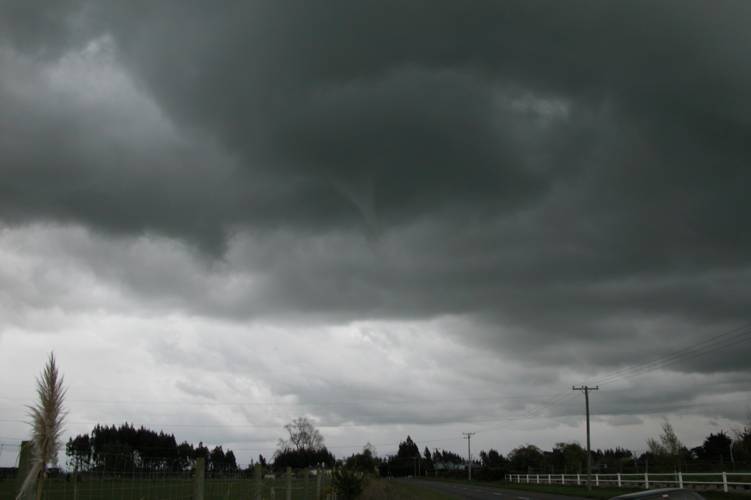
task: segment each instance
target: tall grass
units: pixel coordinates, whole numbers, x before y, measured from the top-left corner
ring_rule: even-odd
[[[36,499],[41,500],[46,476],[46,468],[48,464],[56,464],[61,442],[62,427],[65,415],[63,404],[65,392],[63,385],[63,379],[58,370],[53,352],[49,358],[41,375],[37,380],[37,404],[29,407],[29,414],[31,418],[32,434],[32,464],[15,500],[22,500],[28,497],[33,489],[36,488]]]

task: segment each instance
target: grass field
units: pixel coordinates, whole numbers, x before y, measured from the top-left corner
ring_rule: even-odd
[[[598,499],[607,499],[630,492],[642,491],[642,489],[636,488],[609,488],[605,487],[593,488],[589,492],[585,486],[540,485],[530,484],[507,483],[503,481],[483,482],[472,481],[472,484],[525,491],[533,491]],[[697,492],[709,500],[751,500],[751,495],[742,493],[726,493],[719,491],[699,491]],[[468,484],[469,482],[465,480],[452,480],[438,479],[436,480]]]
[[[414,485],[410,485],[386,479],[370,480],[367,486],[361,497],[362,500],[453,500],[455,497],[450,496]]]
[[[638,488],[593,488],[589,492],[585,486],[538,485],[506,484],[504,487],[511,489],[546,492],[600,499],[605,499],[622,494],[643,490]],[[751,500],[751,495],[742,493],[725,493],[721,491],[697,491],[697,492],[706,498],[713,500]],[[496,483],[500,485],[504,483]]]
[[[91,481],[79,484],[77,500],[187,500],[192,498],[192,483],[189,479],[171,480],[158,480],[139,479],[135,480]],[[452,500],[453,497],[414,486],[382,479],[369,481],[361,498],[365,500]],[[205,500],[247,500],[255,497],[255,482],[251,479],[217,480],[208,479],[206,483]],[[47,480],[43,499],[48,500],[74,500],[74,491],[72,483],[61,480]],[[263,481],[262,497],[266,499],[275,498],[280,500],[285,498],[286,484],[283,479]],[[292,499],[297,500],[315,500],[315,482],[310,480],[306,496],[304,480],[293,480],[292,485]],[[16,481],[12,480],[0,481],[0,500],[11,500],[15,498]],[[328,485],[323,485],[322,493],[329,493]]]
[[[46,481],[43,499],[48,500],[129,500],[187,500],[192,498],[193,484],[191,479],[140,479],[92,480],[79,483],[76,494],[73,483],[62,479],[51,479]],[[255,498],[256,484],[253,479],[207,479],[205,485],[205,500],[244,500]],[[311,477],[307,484],[301,479],[293,479],[291,483],[293,500],[315,499],[316,481]],[[285,499],[286,481],[282,478],[262,481],[262,496],[266,499],[274,497],[278,499]],[[0,484],[0,500],[9,500],[15,498],[17,485],[15,480],[2,480]],[[323,483],[321,492],[327,492],[330,485]]]
[[[192,498],[193,488],[192,480],[187,478],[168,479],[115,479],[100,479],[84,481],[78,484],[77,500],[187,500]],[[385,479],[369,480],[362,500],[451,500],[451,496],[412,485]],[[470,484],[526,491],[534,491],[599,499],[606,499],[639,489],[597,488],[587,491],[586,487],[553,485],[532,485],[497,482],[474,482]],[[245,500],[255,498],[256,484],[252,478],[237,479],[207,479],[205,486],[205,500]],[[76,496],[73,483],[60,479],[48,479],[45,485],[44,500],[75,500]],[[292,500],[314,500],[316,487],[315,478],[310,478],[306,486],[304,479],[292,479]],[[286,483],[284,478],[262,481],[262,498],[285,499]],[[738,493],[726,493],[714,491],[700,491],[702,495],[711,500],[751,500],[751,495]],[[15,498],[17,484],[15,480],[0,480],[0,500],[11,500]],[[324,494],[329,491],[329,485],[324,481],[321,489]],[[467,480],[441,480],[457,483],[467,484]]]

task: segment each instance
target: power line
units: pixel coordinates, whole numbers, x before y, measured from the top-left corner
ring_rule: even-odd
[[[485,397],[441,398],[417,400],[413,398],[405,399],[361,398],[342,400],[311,402],[257,401],[246,401],[222,402],[214,400],[206,401],[165,401],[137,399],[129,400],[77,399],[68,401],[102,404],[150,404],[216,406],[266,406],[270,407],[289,406],[330,406],[359,404],[363,402],[376,402],[386,404],[411,404],[434,403],[468,401],[486,401],[493,402],[497,401],[529,399],[528,395],[516,395]],[[751,323],[711,337],[693,346],[689,346],[662,357],[657,358],[645,363],[625,367],[605,375],[598,384],[601,385],[637,371],[657,367],[674,359],[678,360],[688,355],[705,354],[696,350],[715,346],[709,351],[745,342],[750,341]],[[28,398],[16,398],[0,395],[0,399],[24,401]],[[560,395],[539,395],[543,397],[560,397]]]
[[[360,423],[354,422],[332,423],[315,423],[316,428],[350,428],[403,426],[408,425],[415,425],[431,427],[436,427],[454,425],[462,423],[478,424],[496,422],[500,420],[517,420],[527,417],[524,415],[511,415],[507,416],[496,416],[483,419],[470,420],[466,419],[458,419],[440,422],[392,422],[372,422]],[[251,423],[241,424],[228,423],[224,424],[195,423],[151,422],[139,422],[137,425],[152,428],[180,427],[189,428],[197,427],[206,428],[242,428],[265,429],[282,429],[284,424],[255,424]],[[66,424],[79,426],[100,425],[104,426],[113,425],[91,420],[93,421],[66,421]],[[0,422],[10,423],[29,424],[26,420],[10,418],[0,418]],[[136,426],[135,421],[129,422],[134,419],[123,418],[123,423],[131,423]],[[369,416],[376,417],[380,415],[374,414]]]
[[[604,375],[597,385],[604,385],[631,378],[671,366],[676,363],[694,358],[751,341],[751,329],[748,324],[710,337],[702,341],[641,364],[627,366]],[[523,397],[515,394],[506,396],[497,396],[490,398],[448,398],[442,399],[404,400],[369,398],[360,398],[338,401],[306,402],[263,402],[257,401],[229,402],[223,403],[215,401],[202,402],[137,400],[129,403],[196,405],[229,406],[327,406],[360,404],[364,402],[379,402],[387,404],[424,404],[458,401],[485,401],[494,402],[499,400],[518,399]],[[538,417],[549,407],[561,404],[574,396],[570,393],[552,394],[544,401],[534,406],[520,415],[512,415],[486,420],[491,422],[519,420]],[[276,426],[263,426],[248,424],[181,424],[165,422],[156,426],[175,427],[208,427],[227,428],[238,427],[271,428]],[[348,423],[325,425],[320,423],[318,427],[363,427],[397,425],[403,423],[390,422],[386,423]],[[127,404],[129,401],[83,400],[70,400],[72,401],[107,404]],[[73,422],[73,424],[90,425],[100,422]],[[26,421],[0,419],[0,421],[26,423]],[[439,425],[451,425],[460,421],[440,423]],[[498,427],[491,427],[474,432],[484,432]],[[21,398],[0,397],[0,399],[12,400]],[[431,441],[456,441],[450,438]]]
[[[174,405],[209,406],[213,407],[222,406],[236,406],[240,407],[249,406],[274,407],[327,406],[344,406],[357,405],[366,402],[400,405],[409,404],[422,404],[471,401],[481,401],[494,402],[510,400],[530,400],[529,395],[497,395],[490,397],[476,397],[419,399],[412,398],[398,399],[374,398],[352,398],[347,400],[315,402],[285,402],[263,401],[246,401],[224,402],[214,400],[206,401],[174,401],[137,399],[133,400],[76,399],[66,399],[66,402],[96,404],[115,404]],[[29,398],[20,398],[8,396],[0,396],[2,400],[28,402]],[[539,397],[546,398],[550,394],[540,394]]]
[[[598,386],[610,384],[620,380],[625,380],[673,365],[679,362],[695,358],[724,348],[733,347],[751,341],[751,323],[747,323],[729,330],[712,336],[692,346],[688,346],[668,354],[640,364],[628,366],[612,372],[597,381]],[[531,418],[539,417],[547,407],[558,404],[572,397],[571,393],[562,393],[526,412],[524,416]]]
[[[716,335],[695,344],[640,364],[628,366],[610,373],[597,381],[600,386],[622,379],[628,378],[669,366],[686,359],[690,359],[721,349],[751,341],[751,324],[744,325]]]

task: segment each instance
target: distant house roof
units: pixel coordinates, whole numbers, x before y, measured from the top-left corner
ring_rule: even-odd
[[[443,462],[434,462],[433,466],[435,470],[464,470],[467,466],[463,463]]]

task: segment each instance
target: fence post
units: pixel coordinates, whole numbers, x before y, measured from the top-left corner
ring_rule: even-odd
[[[33,453],[31,441],[22,441],[19,453],[19,462],[17,474],[16,491],[20,492],[22,486],[31,467],[32,457]],[[26,495],[24,496],[24,500],[34,498],[34,493],[33,489],[28,490]]]
[[[321,468],[317,468],[316,481],[316,497],[314,497],[318,500],[321,496]]]
[[[551,474],[548,474],[548,483],[549,485],[552,484],[552,478]]]
[[[619,472],[617,475],[617,485],[619,488],[623,486],[622,485],[621,475]]]
[[[563,474],[561,474],[561,484],[564,485],[565,483],[565,475]]]
[[[261,464],[256,464],[254,470],[255,495],[255,500],[261,500],[262,498],[263,485],[262,482],[263,478],[262,477],[262,468]]]
[[[539,484],[540,484],[540,478],[539,474],[536,474],[536,483]]]
[[[291,480],[292,474],[291,467],[288,466],[286,470],[286,500],[291,500],[292,496],[292,485]]]
[[[78,468],[76,465],[75,471],[73,477],[73,500],[79,500],[78,484],[79,476]]]
[[[195,471],[193,485],[193,498],[197,500],[204,500],[205,484],[205,457],[197,457],[195,464]]]
[[[577,485],[580,486],[581,484],[581,479],[580,474],[577,474]]]
[[[723,490],[726,494],[728,491],[728,487],[727,474],[726,472],[722,472],[723,488]]]
[[[683,480],[682,471],[679,471],[678,474],[678,478],[679,488],[683,488],[684,486]]]
[[[649,489],[649,483],[648,476],[648,472],[645,471],[644,476],[644,485],[645,489]]]
[[[306,468],[304,474],[304,500],[308,500],[309,498],[309,474],[310,472],[308,468]]]
[[[599,474],[595,474],[595,486],[598,487],[599,487]]]

